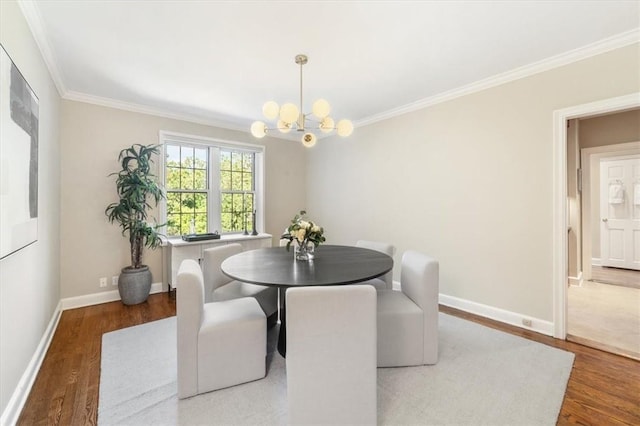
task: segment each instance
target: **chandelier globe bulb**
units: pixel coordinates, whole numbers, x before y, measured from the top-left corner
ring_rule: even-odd
[[[332,118],[327,116],[321,122],[319,127],[322,133],[329,133],[335,129],[335,123],[333,119]]]
[[[259,121],[255,121],[251,126],[251,133],[254,137],[258,138],[262,138],[266,135],[267,131],[265,122]]]
[[[320,119],[323,119],[329,115],[331,110],[330,104],[324,99],[318,99],[313,103],[312,110],[313,115]]]
[[[302,138],[301,141],[304,146],[308,148],[313,147],[316,143],[317,139],[315,135],[312,133],[305,133]]]
[[[337,130],[337,134],[342,137],[347,137],[351,135],[354,129],[353,125],[351,121],[346,119],[345,119],[338,121],[336,128]]]
[[[298,118],[299,114],[298,108],[294,104],[290,103],[285,103],[280,109],[279,118],[283,121],[287,123],[291,123],[295,122]]]
[[[277,125],[278,130],[282,133],[288,133],[290,132],[292,128],[292,124],[290,123],[285,122],[282,120],[278,120]]]
[[[273,120],[277,118],[279,114],[280,109],[278,104],[273,101],[269,101],[264,104],[262,109],[264,117],[269,120]]]

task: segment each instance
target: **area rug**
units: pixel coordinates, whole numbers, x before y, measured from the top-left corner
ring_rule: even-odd
[[[439,361],[437,365],[429,366],[378,369],[378,424],[390,425],[556,425],[574,358],[574,354],[441,313],[439,319]],[[98,415],[98,424],[106,425],[287,425],[287,395],[285,360],[274,350],[277,326],[269,332],[268,374],[264,379],[182,400],[177,400],[176,367],[176,321],[174,317],[103,334]]]

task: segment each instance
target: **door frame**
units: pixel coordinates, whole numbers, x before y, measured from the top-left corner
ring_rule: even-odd
[[[631,94],[556,110],[553,113],[553,198],[552,255],[553,309],[554,338],[566,339],[567,319],[568,254],[567,217],[567,122],[572,119],[622,111],[640,107],[640,91]]]

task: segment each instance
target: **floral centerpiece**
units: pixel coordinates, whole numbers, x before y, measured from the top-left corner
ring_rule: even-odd
[[[313,258],[314,249],[326,240],[324,236],[324,228],[305,218],[307,212],[303,210],[293,218],[290,225],[280,239],[287,239],[288,241],[286,248],[288,252],[293,242],[294,246],[294,257],[299,260],[309,260]]]

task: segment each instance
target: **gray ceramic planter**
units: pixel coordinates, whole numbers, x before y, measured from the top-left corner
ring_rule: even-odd
[[[133,269],[129,267],[123,268],[118,280],[118,288],[122,302],[126,305],[135,305],[146,301],[150,292],[152,281],[152,276],[147,265],[137,269]]]

